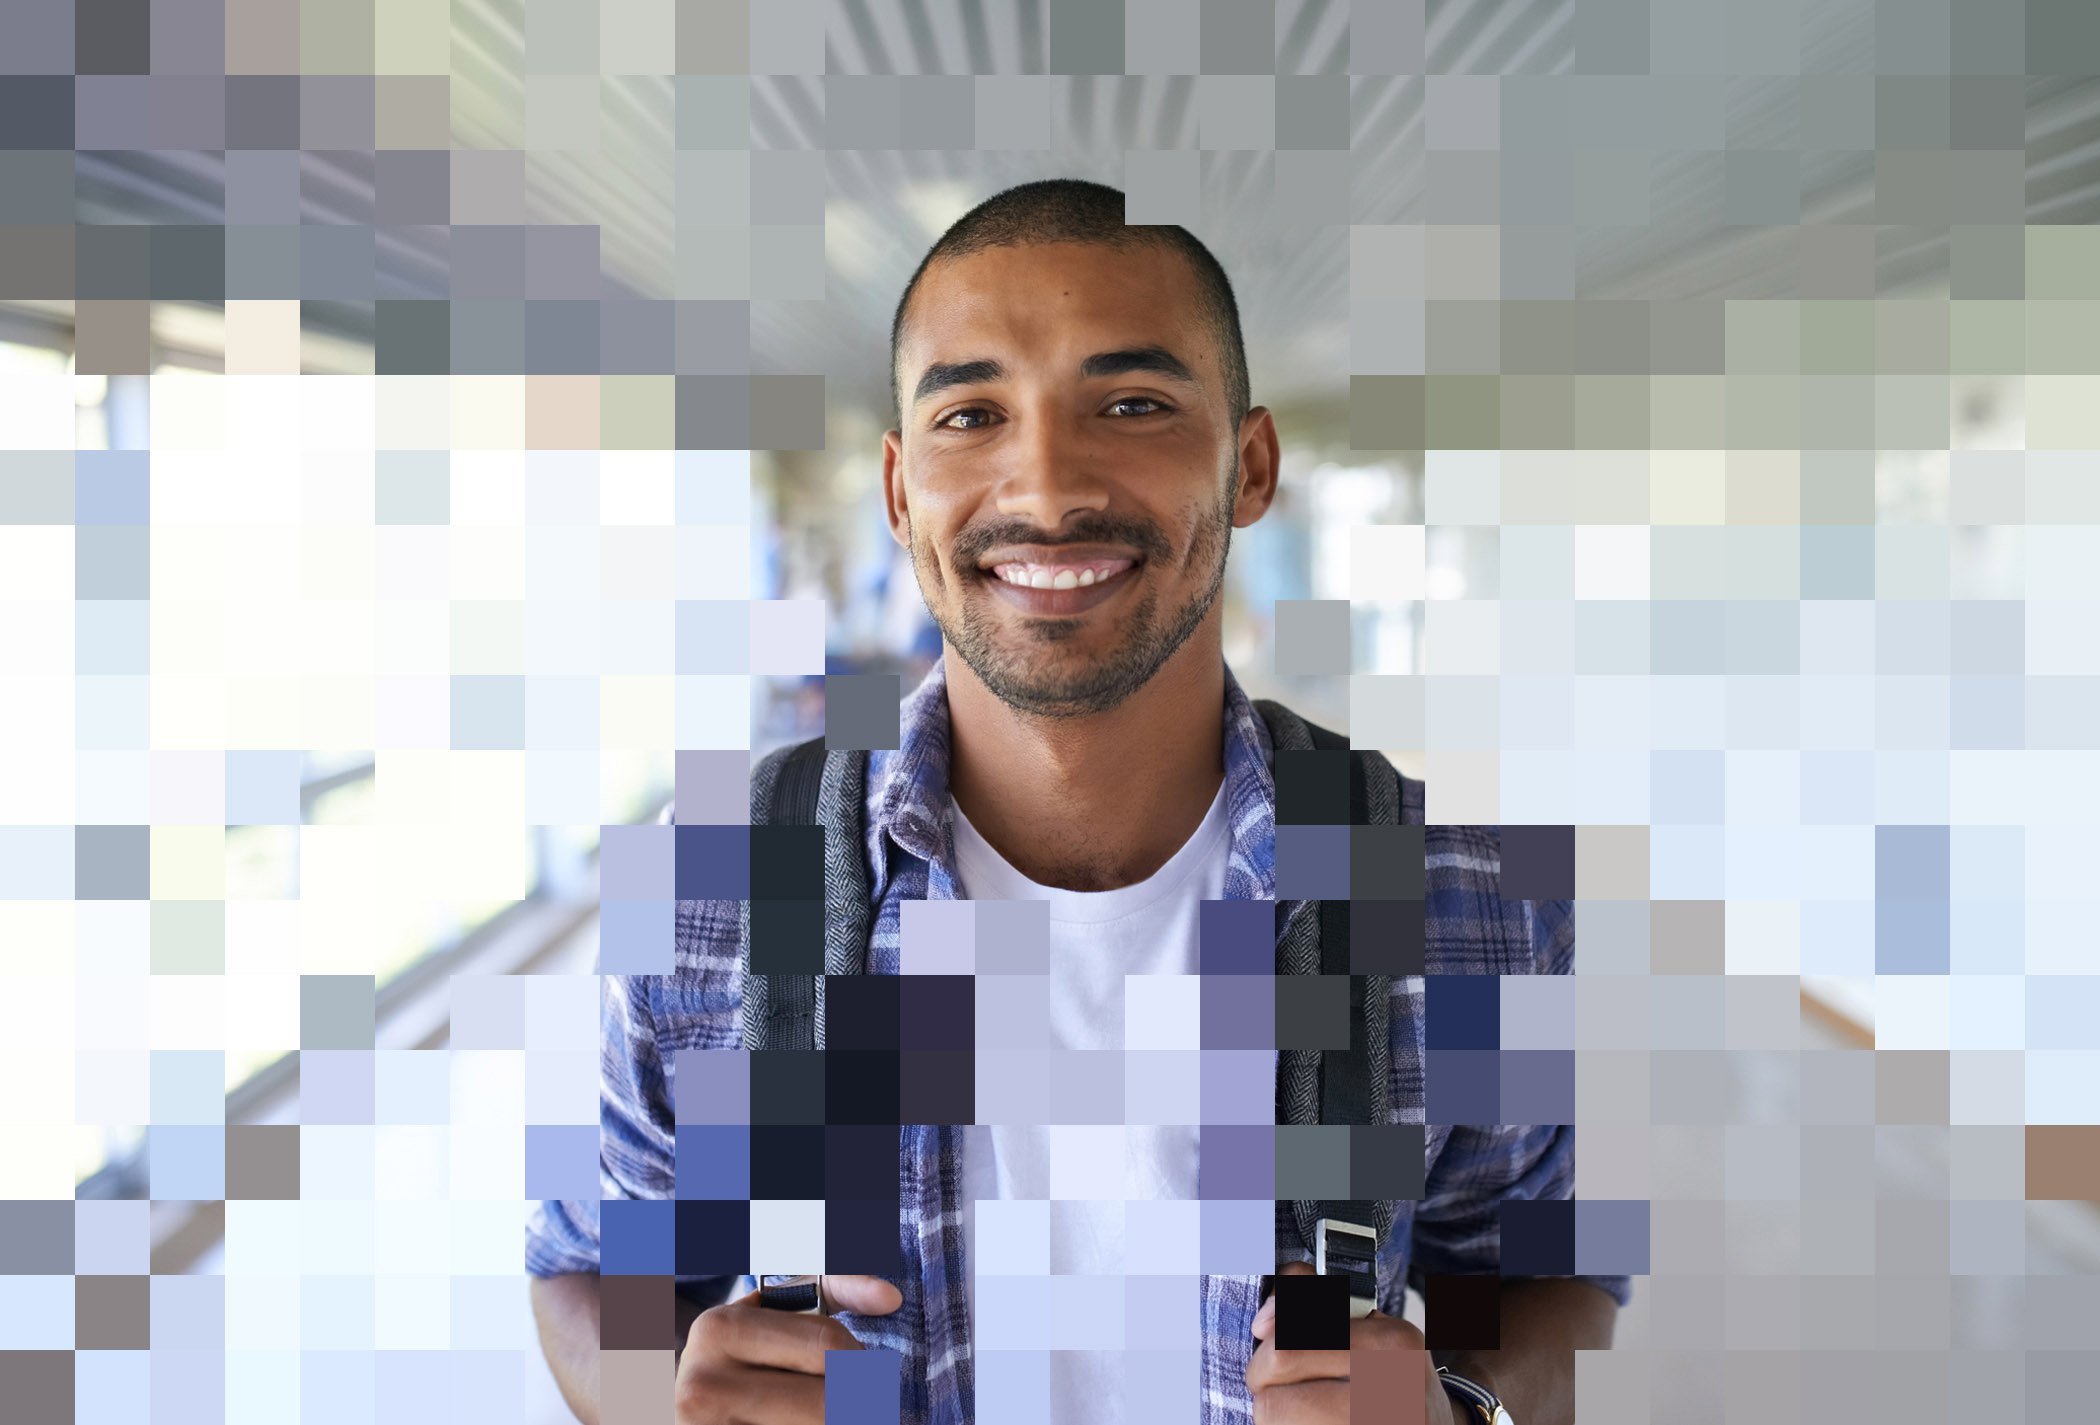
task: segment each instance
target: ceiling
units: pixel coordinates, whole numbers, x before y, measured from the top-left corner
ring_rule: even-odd
[[[1789,76],[1615,77],[1582,73],[1588,10],[1572,0],[1429,0],[1424,40],[1429,74],[1523,76],[1502,88],[1502,152],[1465,156],[1469,196],[1453,200],[1427,140],[1421,75],[1351,77],[1350,221],[1360,224],[1518,222],[1541,201],[1525,176],[1555,162],[1537,145],[1574,147],[1538,125],[1556,104],[1649,116],[1651,131],[1669,135],[1687,112],[1712,122],[1703,148],[1635,150],[1633,192],[1648,210],[1615,222],[1570,221],[1553,233],[1566,290],[1507,294],[1627,299],[1800,296],[1797,228],[1726,224],[1729,149],[1798,149],[1801,223],[1875,225],[1874,291],[1946,289],[1948,228],[1876,223],[1874,142],[1819,151],[1803,143],[1804,81]],[[757,76],[750,81],[751,148],[824,152],[827,300],[752,302],[751,327],[756,370],[825,373],[833,401],[886,411],[886,330],[901,286],[937,232],[980,198],[1014,182],[1062,174],[1121,184],[1125,150],[1196,148],[1201,103],[1192,76],[1047,76],[1052,146],[1046,151],[826,149],[823,76]],[[1273,403],[1336,395],[1349,374],[1349,246],[1347,228],[1319,223],[1275,198],[1276,156],[1264,150],[1204,153],[1204,220],[1192,226],[1237,279],[1257,400]],[[598,225],[605,296],[676,295],[675,81],[646,75],[604,81],[599,148],[588,152],[527,151],[527,209],[534,222]],[[1043,0],[828,0],[825,60],[830,74],[1021,74],[1044,69],[1048,29]],[[2100,218],[2100,78],[2074,76],[2002,80],[2022,87],[2026,222],[2087,224]],[[452,130],[454,148],[524,148],[524,0],[453,0]],[[79,222],[223,222],[224,160],[216,151],[82,151],[75,162]],[[1872,75],[1887,44],[1873,0],[1707,0],[1712,12],[1740,11],[1737,44],[1756,27],[1797,28],[1800,69],[1814,75]],[[1277,0],[1278,73],[1345,75],[1348,64],[1348,0]],[[374,204],[371,156],[307,151],[300,156],[304,222],[370,222]],[[447,229],[392,229],[379,233],[383,295],[447,295]],[[307,319],[349,337],[370,336],[369,308],[310,303]]]

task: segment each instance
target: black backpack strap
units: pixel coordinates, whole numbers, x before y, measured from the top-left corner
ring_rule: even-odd
[[[826,756],[825,739],[820,736],[791,747],[780,767],[771,791],[768,822],[772,824],[815,825]]]
[[[1328,1050],[1319,1052],[1319,1122],[1323,1125],[1365,1125],[1385,1122],[1388,1106],[1390,1007],[1388,979],[1351,973],[1349,901],[1327,900],[1318,903],[1318,974],[1346,977],[1349,985],[1350,1049]],[[1302,1200],[1289,1203],[1303,1245],[1320,1259],[1322,1245],[1333,1247],[1337,1259],[1354,1252],[1359,1271],[1353,1297],[1375,1295],[1374,1274],[1361,1251],[1362,1241],[1348,1233],[1332,1234],[1324,1245],[1319,1239],[1318,1225],[1324,1218],[1369,1227],[1381,1247],[1391,1234],[1395,1206],[1390,1201],[1348,1200]],[[1280,746],[1284,738],[1278,734],[1295,721],[1317,751],[1350,751],[1349,820],[1352,825],[1372,824],[1371,776],[1394,774],[1375,752],[1354,751],[1345,736],[1299,718],[1283,706],[1264,700],[1256,704]],[[1384,799],[1388,811],[1397,812],[1398,796]]]
[[[755,1037],[747,1032],[747,1047],[771,1049],[813,1049],[816,1044],[817,992],[816,976],[805,974],[753,974],[749,968],[749,907],[745,911],[746,998],[754,1020]],[[778,766],[767,800],[766,825],[816,825],[826,757],[824,739],[821,735],[792,747]]]
[[[768,755],[754,770],[751,791],[751,824],[824,826],[823,859],[825,959],[823,973],[753,973],[750,958],[750,905],[743,908],[742,935],[744,1047],[748,1049],[815,1049],[824,1040],[823,974],[859,974],[864,967],[872,910],[868,903],[869,878],[860,834],[863,824],[867,752],[850,750],[828,752],[821,736]],[[837,799],[826,824],[825,797],[829,786]]]

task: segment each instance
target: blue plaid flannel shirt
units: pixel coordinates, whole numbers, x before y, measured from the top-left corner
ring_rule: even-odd
[[[601,984],[601,1197],[605,1200],[668,1199],[676,1195],[674,1083],[678,1051],[741,1052],[738,901],[682,901],[677,905],[674,971],[670,976],[606,975]],[[902,1419],[910,1425],[968,1425],[974,1413],[960,1195],[960,1130],[946,1126],[906,1125],[900,1129],[902,1306],[889,1317],[839,1316],[859,1340],[902,1355]],[[1492,1272],[1499,1266],[1499,1204],[1506,1200],[1566,1199],[1573,1194],[1573,1128],[1566,1126],[1428,1126],[1424,1199],[1398,1204],[1391,1238],[1377,1261],[1380,1310],[1401,1315],[1410,1273]],[[899,749],[870,753],[865,833],[876,914],[866,969],[871,974],[899,973],[901,908],[906,901],[960,899],[948,813],[949,730],[944,667],[939,661],[903,706]],[[1572,969],[1573,909],[1566,901],[1503,901],[1499,894],[1499,840],[1478,828],[1430,828],[1427,854],[1426,967],[1431,974],[1567,974]],[[1225,791],[1233,839],[1224,898],[1275,899],[1273,754],[1267,727],[1228,669],[1225,676]],[[1245,1382],[1259,1289],[1255,1276],[1202,1276],[1201,1425],[1252,1425],[1252,1403]],[[526,1265],[534,1277],[599,1270],[600,1200],[560,1200],[537,1203],[527,1222]],[[1394,978],[1391,1021],[1393,1122],[1424,1123],[1424,978]],[[1279,1260],[1305,1256],[1282,1203],[1278,1209]],[[1585,1277],[1625,1304],[1627,1277]],[[1405,820],[1421,820],[1421,785],[1409,782]],[[1307,903],[1285,902],[1284,923]]]

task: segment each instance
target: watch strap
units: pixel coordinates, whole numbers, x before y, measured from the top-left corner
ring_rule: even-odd
[[[1468,1408],[1469,1417],[1478,1420],[1483,1425],[1492,1425],[1509,1420],[1496,1396],[1478,1383],[1440,1366],[1437,1370],[1438,1377],[1448,1394]]]

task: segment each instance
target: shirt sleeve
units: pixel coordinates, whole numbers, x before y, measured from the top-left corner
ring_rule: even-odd
[[[1414,1219],[1410,1281],[1419,1291],[1426,1274],[1494,1273],[1500,1269],[1500,1207],[1506,1201],[1564,1200],[1573,1196],[1574,1127],[1566,1125],[1506,1126],[1454,1127],[1425,1185],[1424,1197]],[[1623,1307],[1630,1298],[1630,1282],[1626,1276],[1581,1276],[1577,1277],[1601,1288]]]
[[[601,1199],[666,1199],[675,1196],[675,1118],[657,1040],[650,988],[653,976],[601,975],[601,1047],[600,1200],[551,1200],[538,1203],[527,1219],[526,1265],[534,1277],[599,1270]]]
[[[1494,1272],[1500,1267],[1500,1205],[1506,1201],[1566,1200],[1573,1197],[1575,1130],[1571,1125],[1454,1126],[1429,1178],[1415,1221],[1410,1279],[1418,1289],[1426,1274]],[[1572,973],[1575,935],[1573,905],[1564,899],[1529,902],[1526,912],[1534,973],[1562,975]],[[1625,1276],[1577,1276],[1607,1292],[1622,1308],[1630,1298],[1630,1279]]]

